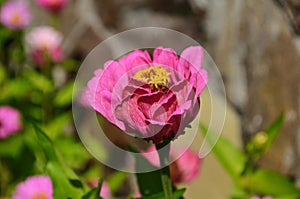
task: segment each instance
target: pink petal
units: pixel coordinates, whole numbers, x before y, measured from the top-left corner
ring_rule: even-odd
[[[153,53],[153,61],[154,65],[158,65],[161,64],[162,66],[166,66],[170,67],[174,69],[176,69],[178,62],[178,57],[176,53],[173,49],[169,48],[165,48],[159,47],[155,49]]]
[[[136,50],[132,52],[125,56],[119,60],[120,66],[121,64],[124,68],[125,66],[126,71],[131,71],[133,68],[138,67],[144,66],[146,65],[150,65],[152,61],[147,51],[143,51],[145,52],[138,50]]]

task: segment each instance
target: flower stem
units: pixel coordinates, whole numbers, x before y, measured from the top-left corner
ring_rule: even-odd
[[[163,148],[163,150],[159,152],[159,154],[160,164],[162,168],[160,169],[161,175],[162,184],[164,193],[164,198],[167,199],[172,199],[172,185],[170,175],[169,159],[170,149],[170,142],[168,141],[169,142],[164,142],[160,144],[156,144],[156,149],[158,150]]]

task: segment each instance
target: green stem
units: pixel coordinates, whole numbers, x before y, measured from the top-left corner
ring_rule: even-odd
[[[164,193],[165,199],[172,199],[172,185],[170,175],[169,159],[170,149],[170,142],[168,141],[160,144],[156,144],[156,149],[159,150],[159,149],[164,148],[164,150],[159,152],[159,154],[160,164],[162,168],[160,169],[161,175],[162,184]]]

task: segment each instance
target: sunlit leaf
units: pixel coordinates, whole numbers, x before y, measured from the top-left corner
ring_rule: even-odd
[[[54,84],[50,79],[43,75],[39,73],[32,70],[26,70],[24,73],[24,75],[30,84],[35,88],[45,93],[48,93],[54,90]]]
[[[52,179],[54,188],[54,194],[55,198],[70,198],[75,199],[80,198],[83,194],[84,189],[84,185],[78,188],[78,186],[74,186],[72,182],[77,182],[76,184],[78,185],[79,178],[77,176],[62,160],[61,156],[57,153],[54,147],[52,142],[49,138],[41,129],[34,125],[38,139],[43,150],[48,160],[46,167],[46,171]]]
[[[82,143],[75,140],[69,137],[60,137],[56,140],[55,141],[55,145],[60,152],[64,158],[64,162],[65,161],[74,169],[78,169],[82,168],[91,157],[82,144]]]
[[[247,145],[246,148],[249,154],[254,158],[258,158],[262,156],[270,147],[274,141],[280,131],[281,128],[283,124],[284,118],[284,114],[281,114],[276,120],[275,122],[271,124],[269,128],[268,128],[264,131],[259,132],[254,136],[253,137]]]
[[[239,182],[239,178],[245,167],[247,161],[247,157],[246,156],[240,149],[224,138],[223,137],[219,137],[219,138],[212,150],[214,154],[218,160],[224,168],[231,176],[235,181],[235,182]],[[206,136],[208,144],[212,143],[211,142],[210,136],[212,133],[208,131],[208,130],[205,126],[201,125],[200,126],[201,130]]]
[[[29,94],[31,89],[27,81],[23,79],[19,78],[17,78],[6,82],[2,89],[1,90],[0,100],[6,100],[12,98],[18,99],[26,97]]]
[[[72,119],[72,117],[71,112],[66,112],[59,115],[58,115],[43,128],[44,130],[51,139],[54,139],[63,133],[64,128],[71,123]]]
[[[253,172],[255,173],[250,173],[245,176],[244,175],[243,181],[245,188],[257,193],[264,195],[271,195],[276,197],[274,198],[277,198],[296,196],[295,199],[300,197],[300,190],[288,179],[284,176],[276,172],[268,170],[263,169],[259,169],[256,171]]]
[[[73,90],[74,82],[71,82],[67,84],[64,88],[59,91],[54,99],[54,104],[59,107],[70,105],[71,105],[72,99]]]

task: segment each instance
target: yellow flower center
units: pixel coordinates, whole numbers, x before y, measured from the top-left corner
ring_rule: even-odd
[[[16,25],[20,25],[19,24],[21,20],[21,16],[19,12],[14,12],[11,17],[11,20],[12,24]]]
[[[32,199],[47,199],[47,195],[45,193],[41,192],[40,192],[36,194],[35,194],[30,198]]]
[[[137,72],[133,77],[135,79],[143,81],[149,84],[152,88],[152,89],[159,90],[164,90],[169,82],[170,80],[169,78],[170,74],[167,70],[159,65],[155,66],[151,66],[148,68],[146,68]]]

